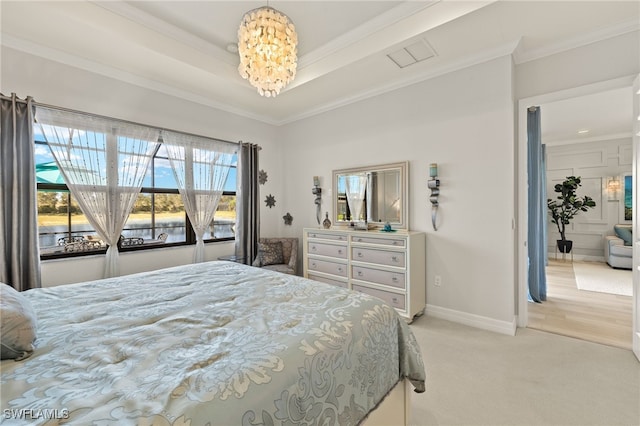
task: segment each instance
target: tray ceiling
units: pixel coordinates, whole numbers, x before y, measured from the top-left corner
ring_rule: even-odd
[[[460,68],[512,53],[517,64],[602,39],[638,30],[640,7],[637,2],[585,1],[426,1],[272,1],[268,4],[288,15],[296,26],[299,37],[299,61],[297,78],[277,98],[262,98],[237,72],[238,56],[227,48],[236,43],[238,25],[245,11],[267,4],[254,1],[1,1],[2,44],[7,46],[210,106],[222,109],[273,124],[283,124]],[[425,46],[425,59],[402,67],[396,63],[406,60],[403,49]]]

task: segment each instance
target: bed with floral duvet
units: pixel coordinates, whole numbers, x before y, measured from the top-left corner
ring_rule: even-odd
[[[21,360],[3,360],[0,367],[2,424],[142,425],[359,425],[399,381],[409,380],[417,393],[425,390],[425,372],[420,350],[410,329],[389,305],[371,296],[298,277],[229,262],[213,261],[96,281],[20,292],[31,304],[37,318],[37,336],[32,354]]]

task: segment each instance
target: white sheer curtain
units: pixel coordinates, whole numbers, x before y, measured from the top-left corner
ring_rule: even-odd
[[[351,221],[360,221],[365,219],[360,219],[364,202],[365,192],[367,184],[367,175],[363,173],[361,174],[348,175],[345,180],[347,200],[351,214]]]
[[[87,219],[99,236],[109,247],[106,254],[104,277],[110,277],[119,275],[118,254],[117,245],[125,223],[138,196],[151,159],[158,148],[158,130],[126,122],[61,110],[38,107],[36,114],[36,119],[68,187]]]
[[[195,232],[197,238],[194,254],[194,263],[204,262],[204,234],[212,223],[236,151],[238,146],[234,144],[196,136],[168,131],[163,131],[162,135],[178,186],[187,214]]]

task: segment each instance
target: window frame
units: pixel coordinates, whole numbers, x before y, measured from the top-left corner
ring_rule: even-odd
[[[176,247],[194,245],[196,244],[196,236],[188,216],[185,210],[185,241],[167,243],[160,245],[140,245],[124,247],[118,247],[119,252],[127,252],[159,249],[169,247]],[[107,253],[107,248],[82,251],[58,252],[45,254],[40,253],[40,260],[81,257]],[[66,183],[48,183],[36,182],[36,191],[39,192],[43,190],[61,192],[65,192],[72,195]],[[140,191],[140,194],[179,194],[178,188],[166,188],[151,186],[143,186]],[[158,153],[160,145],[154,154],[150,165],[151,175],[151,184],[155,185],[155,162],[156,158],[160,158],[165,159],[165,157],[155,157]],[[204,239],[205,244],[231,241],[235,241],[235,236],[231,237],[211,238]],[[71,209],[67,213],[68,218],[67,223],[67,230],[71,234]],[[222,196],[233,196],[237,198],[237,191],[223,191]],[[34,139],[34,145],[43,145],[48,147],[47,142],[39,139]],[[151,229],[155,229],[155,212],[152,211]],[[125,227],[122,231],[129,230]],[[237,169],[237,163],[233,168]]]

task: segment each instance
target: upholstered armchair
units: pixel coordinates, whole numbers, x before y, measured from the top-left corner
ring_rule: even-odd
[[[620,224],[614,226],[615,235],[611,235],[605,236],[605,243],[604,247],[605,251],[605,258],[608,265],[614,268],[627,269],[632,269],[633,260],[632,255],[633,250],[632,243],[632,225]]]
[[[297,271],[298,238],[273,238],[259,238],[258,254],[252,265],[258,267],[289,274],[296,275]]]

